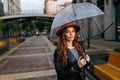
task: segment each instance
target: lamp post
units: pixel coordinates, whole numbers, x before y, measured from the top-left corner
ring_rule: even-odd
[[[90,23],[91,19],[92,18],[88,18],[88,46],[87,46],[89,50],[90,46],[90,42],[91,32],[90,27],[91,21]]]

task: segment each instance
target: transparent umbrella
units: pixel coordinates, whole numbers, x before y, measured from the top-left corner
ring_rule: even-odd
[[[61,11],[55,15],[52,25],[51,30],[51,39],[56,39],[56,35],[55,35],[57,30],[63,25],[69,22],[77,22],[78,25],[80,25],[83,39],[86,40],[98,35],[103,33],[106,30],[112,25],[112,21],[102,12],[104,11],[102,11],[95,5],[91,3],[75,3],[77,4],[72,4],[69,6],[65,8]]]
[[[53,41],[57,39],[56,32],[61,26],[65,24],[70,22],[74,22],[78,24],[81,27],[79,32],[78,34],[80,38],[78,39],[81,41],[88,40],[88,42],[91,38],[96,37],[98,38],[102,36],[100,34],[104,33],[113,23],[112,22],[97,6],[91,3],[75,3],[77,4],[72,4],[69,6],[63,9],[63,10],[56,14],[56,16],[54,18],[51,29],[51,33],[50,37],[52,41],[53,39]],[[82,77],[84,80],[84,75],[86,74],[83,74]],[[99,35],[101,36],[98,36]],[[88,44],[89,46],[89,43]],[[84,47],[83,48],[84,50]],[[84,72],[84,69],[83,70]]]

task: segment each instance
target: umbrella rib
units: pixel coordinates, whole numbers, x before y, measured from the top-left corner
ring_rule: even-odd
[[[102,33],[103,33],[111,27],[114,23],[112,22]],[[84,40],[85,41],[91,38],[96,37],[100,35],[101,35],[101,33],[99,34],[98,34],[94,36],[92,36]]]
[[[75,19],[76,18],[76,15],[75,15],[75,9],[74,6],[73,6],[74,4],[72,5],[73,14]],[[75,20],[76,20],[76,19]]]

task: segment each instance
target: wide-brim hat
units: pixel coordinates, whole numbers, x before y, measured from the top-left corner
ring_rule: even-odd
[[[79,32],[80,28],[80,26],[79,26],[74,23],[70,22],[71,23],[67,23],[61,26],[56,33],[57,36],[60,37],[60,35],[64,30],[65,28],[72,27],[74,28],[76,32]]]

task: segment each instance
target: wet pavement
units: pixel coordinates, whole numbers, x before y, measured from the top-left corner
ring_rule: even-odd
[[[48,80],[49,77],[49,79],[50,80],[56,80],[56,74],[54,70],[53,61],[52,63],[53,58],[52,57],[53,53],[51,49],[50,45],[47,41],[47,38],[43,36],[34,36],[32,37],[31,37],[21,44],[17,46],[15,47],[17,48],[15,48],[10,51],[6,52],[6,55],[4,55],[0,56],[0,80],[17,80],[15,79],[24,80]],[[47,75],[48,77],[46,77]],[[12,77],[13,76],[15,77]]]
[[[53,54],[55,47],[55,46],[47,37],[43,36],[34,36],[26,39],[25,42],[23,42],[16,46],[12,48],[8,51],[4,53],[4,54],[0,56],[0,80],[57,80],[56,75],[56,74],[53,63]],[[102,44],[105,44],[106,42],[95,41],[92,40],[91,42],[92,44],[88,50],[87,47],[86,42],[84,46],[85,46],[86,53],[90,55],[91,57],[91,59],[92,69],[90,65],[90,71],[93,72],[93,65],[95,64],[99,64],[104,63],[106,62],[102,62],[104,60],[106,60],[107,62],[108,52],[112,50],[112,49],[105,47],[109,44],[106,44],[104,48]],[[88,73],[87,80],[90,80],[90,74]],[[98,45],[98,42],[101,44],[101,45]],[[101,59],[104,59],[102,61],[101,60]]]

